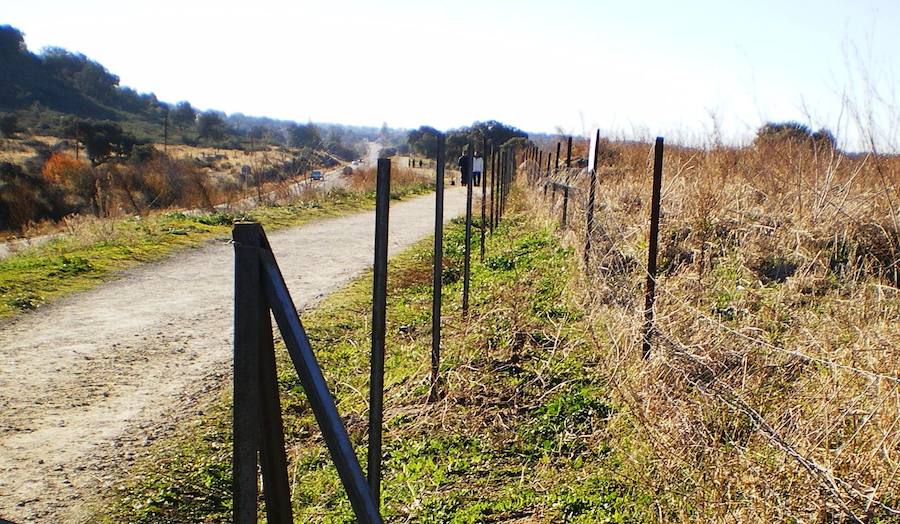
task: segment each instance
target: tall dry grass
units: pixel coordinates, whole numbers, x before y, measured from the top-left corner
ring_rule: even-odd
[[[376,185],[377,170],[373,167],[361,167],[353,170],[353,172],[347,175],[342,175],[346,182],[348,188],[353,191],[366,192],[375,191]],[[390,180],[392,189],[408,187],[430,182],[430,178],[424,177],[411,168],[399,167],[395,163],[392,167]]]
[[[620,464],[613,471],[656,492],[661,514],[687,521],[826,521],[900,519],[900,238],[898,228],[900,157],[848,154],[807,142],[774,141],[743,148],[692,149],[667,146],[665,159],[655,333],[650,360],[641,359],[641,334],[649,220],[652,145],[603,143],[591,261],[581,277],[580,291],[598,353],[607,362],[608,379],[622,408],[610,423],[609,433]],[[554,176],[575,186],[568,239],[580,249],[585,235],[584,212],[588,184],[586,174],[575,169]],[[533,205],[558,215],[561,209],[538,190],[532,192]]]

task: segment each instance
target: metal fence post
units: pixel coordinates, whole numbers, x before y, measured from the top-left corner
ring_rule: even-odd
[[[260,312],[266,308],[261,285],[260,266],[258,250],[262,242],[255,223],[242,223],[234,225],[233,236],[235,255],[234,350],[233,409],[233,520],[237,523],[255,523],[257,519],[257,500],[258,494],[257,471],[257,456],[260,440],[259,377],[260,345],[262,329]]]
[[[272,324],[269,306],[267,302],[259,312],[261,329],[260,334],[259,372],[260,380],[260,412],[261,418],[259,459],[266,506],[267,521],[274,524],[292,524],[291,496],[287,470],[287,460],[284,443],[284,436],[278,385]],[[265,238],[261,227],[256,223],[259,233],[258,238]]]
[[[492,145],[491,154],[491,173],[490,182],[491,186],[490,197],[490,233],[493,234],[495,223],[494,203],[495,201],[495,182],[496,160],[496,152]]]
[[[466,206],[465,229],[464,264],[462,310],[463,317],[468,314],[469,300],[470,267],[471,259],[471,236],[472,218],[473,174],[472,176],[474,142],[470,142],[468,156],[466,162],[466,168],[468,171],[468,182],[466,188]]]
[[[391,159],[378,159],[377,168],[376,192],[375,230],[373,287],[371,354],[368,459],[367,467],[369,484],[376,507],[380,507],[381,462],[382,449],[383,399],[385,344],[388,241]]]
[[[498,192],[497,203],[497,211],[496,216],[497,224],[499,224],[502,219],[502,209],[504,181],[506,169],[506,151],[501,150],[498,159],[498,173],[497,188]]]
[[[480,181],[481,185],[481,211],[480,234],[480,262],[484,263],[485,249],[486,221],[487,169],[487,143],[486,139],[483,139],[482,146],[482,172]]]
[[[262,476],[268,522],[276,523],[292,523],[286,456],[283,438],[283,428],[277,382],[271,319],[261,283],[261,270],[259,251],[265,242],[262,228],[256,223],[240,223],[235,225],[233,235],[236,255],[235,272],[234,421],[233,431],[234,475],[234,522],[256,522],[258,489],[257,480],[257,450]]]
[[[552,151],[548,152],[547,159],[546,170],[544,176],[545,179],[544,184],[544,196],[546,199],[547,191],[547,187],[550,181],[551,177],[551,163]]]
[[[443,212],[444,196],[444,138],[442,134],[438,140],[437,148],[435,226],[433,265],[432,335],[431,372],[431,388],[429,394],[429,401],[437,400],[438,392],[439,369],[440,359],[442,281]]]
[[[536,171],[536,175],[537,179],[541,179],[542,177],[541,169],[543,165],[543,161],[544,155],[543,151],[541,150],[538,155],[538,161]]]
[[[572,138],[570,135],[567,139],[567,149],[566,162],[565,167],[570,169],[571,165],[572,143]]]
[[[586,215],[586,227],[584,249],[584,263],[586,272],[590,272],[590,259],[592,244],[592,237],[594,226],[594,216],[595,198],[597,179],[597,167],[599,156],[600,142],[599,129],[596,132],[596,138],[594,152],[594,164],[590,168],[590,183]]]
[[[380,524],[382,520],[369,485],[362,470],[345,427],[335,405],[307,336],[297,315],[297,311],[276,261],[263,235],[264,248],[259,253],[263,268],[263,285],[270,309],[276,320],[287,350],[301,383],[337,471],[358,521],[364,524]]]
[[[563,189],[563,202],[562,211],[561,224],[562,228],[567,228],[567,215],[569,195],[569,186],[564,184]]]
[[[651,349],[651,341],[653,329],[656,276],[657,276],[657,260],[659,225],[662,175],[664,139],[657,136],[654,151],[653,184],[651,206],[651,213],[650,234],[648,252],[645,309],[645,319],[643,333],[642,353],[645,359],[649,356]]]

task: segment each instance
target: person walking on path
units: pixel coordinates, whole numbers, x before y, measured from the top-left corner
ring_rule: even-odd
[[[474,186],[479,186],[481,181],[481,176],[484,170],[484,161],[481,155],[481,153],[476,151],[472,163],[472,174],[473,182]]]
[[[469,180],[468,163],[468,155],[464,152],[459,156],[457,163],[460,173],[460,180],[462,186],[466,186]]]

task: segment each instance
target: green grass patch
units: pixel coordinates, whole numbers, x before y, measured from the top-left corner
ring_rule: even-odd
[[[653,519],[651,499],[632,486],[609,475],[616,458],[605,437],[606,422],[615,410],[596,377],[595,360],[581,334],[580,319],[565,297],[575,253],[559,244],[551,229],[524,213],[512,213],[487,241],[485,263],[478,262],[477,233],[473,258],[471,308],[467,318],[460,313],[461,279],[446,276],[461,274],[464,230],[460,221],[451,222],[446,231],[445,248],[441,399],[429,403],[431,238],[423,241],[391,260],[389,274],[384,447],[383,514],[390,522],[496,522],[520,519],[542,522],[629,522]],[[139,522],[227,521],[229,517],[230,397],[226,391],[205,418],[179,430],[174,437],[156,443],[117,488],[117,495],[100,510],[101,520]],[[371,278],[370,273],[329,297],[302,319],[365,471]],[[294,516],[298,522],[353,522],[352,512],[291,363],[280,345],[276,346]]]
[[[316,219],[340,216],[374,207],[374,192],[353,192],[337,189],[311,201],[261,207],[246,213],[237,214],[221,212],[204,215],[193,215],[177,212],[115,220],[86,220],[73,221],[70,232],[43,245],[25,250],[0,261],[0,319],[33,309],[67,293],[90,288],[108,279],[116,272],[146,262],[159,260],[180,249],[198,246],[212,239],[230,239],[231,224],[237,220],[257,220],[269,229],[302,225]],[[424,193],[433,189],[428,183],[395,189],[391,197],[402,198]]]

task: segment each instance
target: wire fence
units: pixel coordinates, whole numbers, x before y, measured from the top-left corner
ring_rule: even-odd
[[[894,409],[899,378],[894,370],[871,369],[763,338],[767,330],[751,325],[734,327],[718,315],[709,313],[682,289],[668,289],[666,276],[657,276],[655,243],[658,233],[651,222],[659,216],[659,207],[676,188],[674,183],[658,185],[662,169],[662,140],[655,143],[654,189],[650,204],[651,216],[647,257],[624,250],[648,233],[644,227],[626,226],[604,195],[604,180],[594,159],[600,156],[600,140],[597,132],[588,163],[579,158],[580,167],[570,167],[575,162],[568,156],[563,168],[550,169],[553,147],[546,153],[538,148],[526,152],[523,162],[528,181],[551,216],[557,217],[560,229],[572,239],[582,236],[583,271],[590,293],[605,285],[618,285],[618,295],[639,294],[635,278],[646,278],[647,301],[642,311],[631,297],[617,299],[637,317],[642,312],[645,320],[640,337],[644,357],[652,356],[644,366],[665,368],[688,383],[690,388],[749,421],[759,435],[805,470],[820,488],[819,492],[831,500],[842,514],[855,521],[868,519],[876,509],[883,515],[900,516],[900,512],[887,497],[897,487],[893,480],[897,467],[897,441],[889,430],[861,453],[869,454],[862,471],[848,468],[847,448],[865,432],[877,437],[879,432],[869,426],[878,415],[884,419],[879,428],[895,428],[899,420]],[[808,417],[807,427],[824,422],[824,427],[814,428],[819,438],[810,441],[797,430],[802,411],[809,408],[802,402],[782,401],[783,411],[771,410],[771,402],[763,401],[763,410],[754,406],[760,399],[751,400],[739,393],[743,389],[754,395],[763,389],[744,385],[749,373],[744,370],[740,381],[734,379],[735,368],[757,357],[773,369],[804,368],[815,365],[810,373],[829,375],[823,380],[832,387],[847,386],[848,391],[835,394]],[[879,454],[883,463],[879,476],[864,470]],[[835,449],[829,442],[847,430],[848,424],[852,429]],[[692,159],[673,166],[679,175],[690,168]],[[821,208],[838,205],[819,195],[817,205]],[[821,412],[838,409],[838,420],[830,421]],[[845,374],[864,380],[862,384],[853,383],[854,397]],[[670,389],[682,401],[690,401],[690,395]],[[788,359],[777,363],[768,357],[774,353]],[[839,469],[850,473],[851,480],[835,473]],[[796,392],[815,387],[791,385]],[[658,292],[659,299],[654,323],[654,301]],[[701,331],[707,340],[699,340],[693,331]],[[616,273],[627,273],[628,279],[616,278]],[[788,433],[777,428],[792,425]],[[560,142],[556,146],[558,167]],[[867,476],[873,485],[863,483]],[[656,341],[650,354],[651,339]]]

